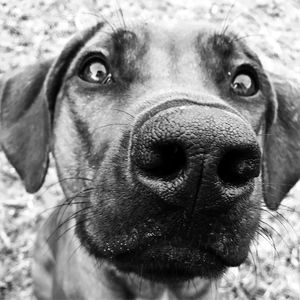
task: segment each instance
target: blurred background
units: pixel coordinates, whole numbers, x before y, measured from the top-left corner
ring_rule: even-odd
[[[122,22],[117,11],[122,9],[126,23],[136,19],[149,20],[179,20],[183,26],[186,20],[206,20],[224,26],[235,32],[257,52],[268,70],[300,78],[300,0],[255,0],[249,1],[223,0],[219,1],[169,0],[148,1],[144,0],[88,0],[84,1],[48,0],[12,0],[8,1],[0,0],[0,76],[5,78],[6,74],[23,66],[57,55],[75,32],[102,20],[107,19],[116,24]],[[264,211],[262,223],[266,233],[264,237],[258,236],[252,247],[251,252],[245,264],[238,268],[231,268],[218,285],[219,299],[300,299],[300,185],[298,184],[283,202],[278,212]],[[34,195],[27,194],[15,172],[0,151],[0,300],[32,299],[32,287],[30,271],[31,255],[37,230],[56,204],[63,199],[52,162],[43,188]]]

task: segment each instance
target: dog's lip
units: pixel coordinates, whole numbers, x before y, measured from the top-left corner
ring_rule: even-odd
[[[146,232],[135,229],[130,235],[115,237],[113,241],[100,245],[94,244],[93,252],[97,257],[101,257],[113,262],[120,264],[126,268],[139,261],[144,265],[144,260],[150,262],[151,259],[157,261],[162,260],[174,262],[178,265],[196,265],[192,268],[197,269],[197,264],[205,264],[209,263],[211,265],[215,264],[224,268],[234,266],[238,266],[245,260],[248,255],[248,246],[245,244],[237,248],[227,247],[220,242],[215,242],[211,244],[192,244],[188,238],[178,237],[167,235],[165,231],[158,226],[151,226],[151,223],[147,223],[147,228]],[[190,261],[189,257],[194,257],[196,264]]]
[[[136,250],[115,256],[112,261],[118,269],[124,272],[133,272],[140,275],[148,279],[160,282],[175,282],[189,280],[199,276],[209,278],[214,278],[218,277],[224,272],[228,265],[226,261],[214,251],[209,248],[200,247],[196,248],[176,245],[176,246],[160,243],[142,250]]]
[[[240,245],[227,245],[228,238],[216,237],[214,242],[201,242],[200,235],[196,240],[196,236],[186,236],[170,234],[168,226],[167,229],[150,219],[141,226],[136,227],[128,234],[116,236],[110,241],[103,243],[91,243],[91,239],[87,240],[83,238],[83,242],[91,252],[97,257],[111,262],[122,269],[126,272],[131,272],[140,273],[140,265],[145,269],[149,266],[149,274],[157,274],[158,279],[162,273],[161,279],[166,276],[170,278],[171,271],[181,269],[183,274],[187,280],[198,276],[216,278],[228,267],[239,266],[248,257],[249,244],[247,241]],[[154,262],[163,267],[163,272],[160,267],[156,267]],[[203,271],[208,265],[210,270]],[[80,226],[82,230],[86,226]]]

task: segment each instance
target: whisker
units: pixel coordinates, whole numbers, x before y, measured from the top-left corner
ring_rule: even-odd
[[[83,14],[88,14],[96,17],[100,20],[98,21],[102,21],[110,27],[113,33],[116,33],[117,31],[116,27],[114,27],[114,25],[109,21],[108,20],[103,14],[99,13],[91,12],[92,11],[87,11],[85,12],[80,12]]]
[[[236,38],[232,38],[234,39],[232,40],[237,42],[250,37],[264,37],[264,35],[262,34],[246,34],[248,35],[240,36],[241,37],[237,36]]]
[[[126,29],[126,26],[123,13],[122,9],[119,2],[117,1],[119,0],[115,0],[116,10],[118,16],[119,22],[124,29]]]
[[[86,193],[90,193],[91,190],[94,190],[90,188],[89,189],[85,189],[79,192],[75,198],[75,199],[79,197],[86,197]],[[68,208],[69,207],[71,206],[71,202],[74,200],[72,199],[73,200],[69,203],[69,205],[64,206],[64,210],[58,222],[59,224],[63,218],[65,213]],[[60,208],[58,212],[58,217],[60,213],[61,213]],[[69,202],[68,200],[67,203]]]
[[[107,127],[116,126],[129,126],[133,127],[133,125],[132,124],[122,123],[113,123],[111,124],[107,124],[96,127],[93,131],[92,134],[94,134],[96,130],[102,129]]]
[[[227,31],[229,27],[228,20],[229,22],[229,16],[231,13],[236,4],[236,0],[234,0],[231,5],[223,21],[222,20],[222,24],[221,29],[222,27],[220,34],[224,36]]]
[[[72,201],[79,197],[84,197],[84,194],[84,193],[95,189],[93,188],[87,188],[89,189],[84,189],[73,196],[65,199],[63,202],[56,205],[48,208],[42,211],[41,214],[43,214],[51,210],[59,209],[66,206],[70,206],[74,204],[83,204],[87,202],[85,201],[74,202]],[[81,195],[82,193],[83,195]],[[59,211],[58,212],[59,214]]]
[[[70,203],[66,203],[64,202],[54,206],[48,208],[43,210],[41,213],[42,214],[44,214],[50,211],[51,210],[59,209],[66,206],[74,205],[79,204],[83,204],[87,202],[85,201],[79,201],[73,202],[73,201]],[[74,199],[76,198],[75,196]]]
[[[76,218],[76,216],[88,209],[92,208],[92,206],[88,206],[81,209],[77,210],[62,222],[58,224],[54,231],[51,233],[47,239],[47,243],[64,225],[65,225],[71,220]],[[69,227],[58,236],[57,235],[56,241],[58,240],[68,232],[74,228],[75,228],[77,224],[85,223],[83,222],[85,221],[80,221],[70,227]]]
[[[124,16],[123,10],[119,1],[117,0],[116,0],[117,4],[117,5],[119,8],[119,13],[121,16],[121,17],[123,24],[124,29],[125,29],[127,28]]]
[[[114,108],[113,110],[112,108],[112,110],[121,112],[133,118],[134,120],[134,116],[131,114],[123,110]]]
[[[47,192],[52,188],[59,184],[63,183],[69,180],[71,181],[72,180],[80,180],[89,181],[93,181],[93,179],[87,178],[85,177],[75,176],[73,177],[67,177],[60,179],[55,182],[48,185],[44,190],[41,195],[45,194]]]

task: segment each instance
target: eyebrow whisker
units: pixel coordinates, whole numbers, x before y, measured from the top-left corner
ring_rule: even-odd
[[[229,19],[229,17],[232,11],[236,4],[236,1],[238,0],[234,0],[231,5],[222,23],[223,23],[221,27],[221,30],[220,34],[223,35],[227,32],[228,29],[230,24],[228,23]]]

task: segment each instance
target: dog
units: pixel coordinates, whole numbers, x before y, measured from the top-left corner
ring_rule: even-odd
[[[29,66],[9,77],[1,83],[1,143],[6,156],[18,173],[29,193],[34,193],[42,186],[48,166],[50,151],[54,157],[65,200],[52,214],[38,234],[33,267],[34,288],[37,299],[213,299],[217,293],[212,284],[229,267],[241,265],[247,257],[250,245],[259,227],[262,198],[269,209],[276,210],[284,196],[300,177],[299,82],[288,78],[287,74],[277,75],[266,72],[256,54],[234,33],[222,31],[204,23],[173,26],[146,23],[128,27],[113,28],[105,23],[101,23],[73,37],[57,58]]]

